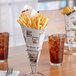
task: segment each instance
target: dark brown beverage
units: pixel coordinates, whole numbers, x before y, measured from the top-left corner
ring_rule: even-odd
[[[8,58],[8,53],[9,41],[9,33],[3,32],[5,33],[0,33],[0,61],[4,60],[5,62]]]
[[[50,62],[54,64],[57,64],[62,63],[63,59],[64,45],[64,37],[61,35],[52,35],[48,37],[49,48],[50,56]]]

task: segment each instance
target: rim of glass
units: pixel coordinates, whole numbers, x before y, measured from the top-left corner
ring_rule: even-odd
[[[9,32],[0,32],[0,36],[9,36]]]
[[[66,36],[66,34],[52,34],[47,36],[49,37],[53,36],[54,38],[54,36],[58,38],[65,38]]]

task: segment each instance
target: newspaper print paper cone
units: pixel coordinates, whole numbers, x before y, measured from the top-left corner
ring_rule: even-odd
[[[76,11],[73,12],[68,15],[64,15],[65,20],[66,24],[65,31],[66,29],[67,37],[67,43],[68,41],[69,50],[72,50],[72,45],[75,37],[76,25]]]
[[[21,25],[21,26],[24,38],[26,45],[26,50],[27,48],[26,52],[27,51],[30,62],[30,64],[32,72],[28,74],[32,74],[30,76],[33,74],[35,75],[33,76],[36,76],[36,74],[41,74],[43,76],[43,74],[38,72],[36,72],[36,68],[39,60],[40,54],[42,47],[43,42],[45,34],[47,24],[48,24],[49,17],[45,17],[41,14],[37,13],[38,12],[34,9],[26,5],[24,8],[24,9],[21,14],[19,18],[20,19],[16,21]],[[25,75],[28,76],[30,75]]]
[[[65,20],[66,24],[66,28],[64,29],[69,30],[75,30],[76,32],[76,11],[72,12],[72,13],[68,15],[64,15]]]
[[[39,60],[40,55],[40,51],[41,51],[44,38],[45,34],[46,28],[42,30],[38,30],[29,28],[24,26],[21,26],[24,38],[26,45],[29,58],[29,59],[31,63],[30,65],[37,65],[37,64]]]

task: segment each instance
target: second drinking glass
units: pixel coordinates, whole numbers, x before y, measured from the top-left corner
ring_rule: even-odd
[[[64,47],[64,35],[60,34],[54,34],[56,35],[52,35],[48,37],[49,48],[50,58],[50,64],[53,65],[57,66],[61,65],[63,61],[63,57]]]
[[[8,54],[9,44],[9,33],[7,32],[2,32],[4,33],[0,33],[0,62],[6,62],[8,58]]]

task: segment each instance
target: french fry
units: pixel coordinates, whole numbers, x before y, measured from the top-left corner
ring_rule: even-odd
[[[24,16],[26,17],[24,18],[30,26],[31,24],[31,20],[29,16],[25,14]]]
[[[42,25],[43,27],[44,23],[44,16],[41,15],[41,19],[40,22],[41,20],[40,25]]]
[[[63,15],[67,14],[73,11],[73,9],[69,7],[65,7],[61,12]]]
[[[32,23],[32,27],[33,29],[36,28],[36,22],[35,24],[36,20],[36,17],[33,17],[31,20]]]
[[[18,21],[18,23],[20,23],[22,25],[27,27],[25,23],[21,20],[20,19],[16,21]]]
[[[30,27],[29,21],[25,18],[27,16],[23,14],[23,15],[24,16],[20,17],[20,21],[21,20],[28,26],[26,27]],[[23,17],[23,18],[22,19],[22,17]],[[25,19],[26,19],[26,20],[25,21]]]
[[[23,19],[25,18],[19,17],[26,25],[27,22]]]
[[[43,26],[45,29],[46,24],[47,25],[49,18],[45,18],[44,20],[44,24]]]
[[[41,19],[38,15],[36,25],[37,25],[37,29],[39,29],[40,21]]]
[[[39,25],[39,30],[42,30],[42,25]]]
[[[23,13],[22,15],[21,13],[21,17],[27,22],[28,21],[26,16],[27,15]]]
[[[21,25],[22,25],[24,24],[19,21],[21,20],[17,20],[17,22]]]
[[[25,19],[25,14],[23,12],[20,16]]]
[[[38,22],[37,28],[39,29],[40,22],[40,18],[39,17]]]

